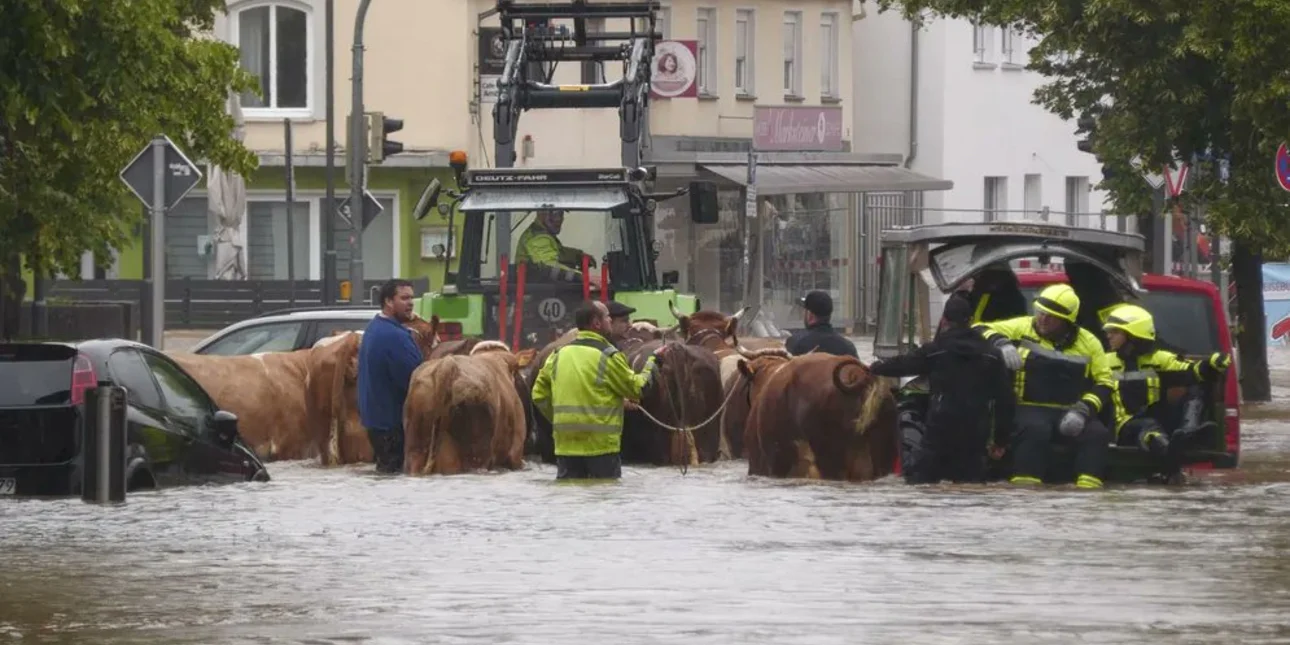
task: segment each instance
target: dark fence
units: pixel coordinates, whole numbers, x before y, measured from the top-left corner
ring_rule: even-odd
[[[76,302],[78,303],[48,304],[45,308],[46,331],[39,340],[72,341],[96,338],[139,338],[140,324],[138,304],[131,302]],[[32,303],[26,303],[19,317],[18,339],[35,339],[32,330]]]
[[[198,279],[177,279],[165,281],[165,326],[172,329],[218,329],[242,320],[281,309],[322,305],[322,281],[257,280],[233,281]],[[77,303],[125,303],[133,306],[135,312],[145,310],[141,302],[149,296],[146,283],[141,280],[60,280],[50,283],[48,294],[52,307],[66,301]],[[369,280],[364,283],[363,302],[373,304],[375,291],[385,280]],[[429,278],[410,279],[417,295],[429,289]]]

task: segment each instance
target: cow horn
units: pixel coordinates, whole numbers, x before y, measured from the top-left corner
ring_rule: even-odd
[[[685,314],[681,313],[676,307],[673,301],[669,300],[668,303],[671,314],[679,321],[686,318]]]
[[[740,320],[741,316],[751,307],[745,306],[735,313],[729,317],[734,320]]]
[[[736,347],[737,352],[745,359],[750,359],[754,358],[752,351],[747,349],[743,346],[741,344],[737,344]]]

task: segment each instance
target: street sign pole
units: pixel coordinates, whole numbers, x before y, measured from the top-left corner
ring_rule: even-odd
[[[165,182],[166,174],[165,151],[166,140],[157,136],[152,142],[153,189],[150,210],[150,239],[151,257],[150,314],[151,318],[150,331],[152,338],[145,338],[145,343],[159,350],[164,350],[164,286],[165,282],[164,243],[164,216],[166,209],[166,199]]]
[[[120,173],[120,178],[148,210],[144,281],[146,292],[141,298],[141,305],[145,310],[143,336],[145,343],[163,350],[164,325],[165,241],[164,220],[166,212],[184,198],[201,181],[202,173],[166,135],[156,135]]]

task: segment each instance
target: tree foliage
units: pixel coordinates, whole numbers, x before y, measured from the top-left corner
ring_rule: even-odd
[[[1290,40],[1290,3],[1283,0],[1231,0],[1224,2],[1188,2],[1181,0],[877,0],[880,10],[897,10],[913,21],[936,16],[973,19],[986,24],[1009,26],[1039,40],[1030,53],[1029,67],[1049,79],[1036,93],[1035,102],[1066,119],[1088,114],[1099,118],[1093,146],[1100,160],[1114,173],[1101,187],[1109,191],[1118,214],[1150,213],[1152,191],[1129,161],[1138,156],[1148,169],[1199,156],[1184,201],[1204,200],[1211,226],[1260,250],[1280,254],[1290,251],[1290,219],[1285,213],[1289,195],[1279,188],[1272,168],[1277,144],[1290,137],[1290,71],[1281,48]],[[1230,157],[1230,180],[1225,186],[1218,179],[1217,161]]]
[[[255,88],[254,80],[238,67],[238,49],[209,37],[216,13],[223,11],[223,0],[6,0],[0,4],[0,258],[20,253],[41,272],[74,271],[84,250],[106,258],[109,248],[124,246],[140,219],[141,209],[124,207],[129,194],[117,174],[154,135],[165,132],[194,160],[205,159],[244,173],[255,169],[255,156],[230,136],[234,123],[225,108],[229,93]]]

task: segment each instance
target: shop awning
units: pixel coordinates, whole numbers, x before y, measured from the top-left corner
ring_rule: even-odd
[[[483,187],[474,189],[460,201],[459,210],[463,212],[496,211],[525,211],[543,209],[598,211],[610,210],[628,203],[628,195],[623,187],[569,187],[556,189],[537,187]]]
[[[756,188],[759,195],[815,193],[901,192],[910,191],[949,190],[954,186],[952,181],[939,179],[896,166],[861,165],[791,164],[778,165],[759,165],[756,170]],[[747,164],[701,164],[702,168],[740,185],[747,185]]]

